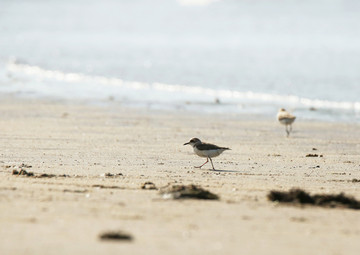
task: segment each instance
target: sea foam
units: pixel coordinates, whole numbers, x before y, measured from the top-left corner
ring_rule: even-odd
[[[161,101],[168,102],[174,100],[178,102],[214,102],[214,100],[224,102],[235,104],[270,104],[280,106],[290,105],[292,107],[319,109],[342,110],[347,110],[356,112],[360,112],[360,102],[333,101],[317,99],[312,99],[291,95],[285,95],[265,93],[258,93],[250,91],[240,91],[225,89],[216,89],[199,86],[195,86],[168,84],[156,82],[152,83],[137,81],[125,81],[119,78],[91,75],[79,73],[65,72],[57,70],[48,70],[38,66],[20,63],[11,58],[6,64],[6,71],[14,76],[26,77],[31,80],[39,82],[61,82],[63,86],[71,85],[75,93],[67,96],[77,98],[85,95],[90,98],[94,98],[106,96],[121,96],[131,100],[133,95],[135,100],[154,101]],[[32,87],[34,93],[42,94],[41,86],[38,88]],[[95,92],[100,90],[104,93],[97,94],[85,93],[90,91],[85,90],[93,90],[97,88]],[[58,84],[58,89],[54,91],[60,92],[62,86]],[[140,97],[135,94],[140,93]],[[165,92],[166,97],[163,97]],[[126,92],[130,94],[125,95]],[[51,96],[58,96],[54,94]],[[146,92],[145,94],[140,92]]]

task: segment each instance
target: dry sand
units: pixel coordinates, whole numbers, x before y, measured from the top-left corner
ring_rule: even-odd
[[[345,124],[302,122],[299,117],[294,126],[294,133],[287,139],[284,128],[275,121],[263,120],[248,121],[244,118],[179,114],[128,109],[113,105],[93,106],[61,102],[37,101],[3,98],[0,104],[0,254],[234,254],[360,254],[360,210],[285,206],[268,201],[266,197],[271,189],[287,190],[293,187],[300,187],[312,193],[346,193],[360,200],[360,182],[351,182],[360,179],[360,133],[358,124]],[[170,184],[196,184],[220,196],[220,201],[188,200],[164,200],[156,190],[144,190],[139,187],[147,181],[152,181],[158,188]],[[210,163],[202,169],[194,169],[193,165],[201,165],[205,160],[194,155],[191,147],[181,145],[193,137],[232,148],[213,160],[218,171],[210,171]],[[122,230],[134,236],[132,241],[101,241],[98,235],[109,230]],[[12,171],[22,163],[33,166],[25,169],[38,175],[42,174],[69,175],[65,177],[39,178],[12,175]],[[323,157],[306,157],[308,153],[323,155]],[[104,173],[123,174],[105,178]]]

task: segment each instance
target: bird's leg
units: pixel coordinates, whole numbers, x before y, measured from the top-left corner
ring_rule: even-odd
[[[292,132],[292,125],[290,125],[290,129],[289,132]]]
[[[209,158],[213,168],[214,171],[215,169],[211,158]]]
[[[207,161],[203,164],[202,165],[197,167],[195,165],[195,168],[200,168],[207,163],[208,163],[208,159],[207,157]]]
[[[290,133],[290,131],[288,129],[288,125],[286,125],[286,129],[287,137],[289,137]]]

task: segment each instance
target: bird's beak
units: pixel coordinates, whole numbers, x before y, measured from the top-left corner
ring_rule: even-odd
[[[184,145],[188,145],[189,143],[190,142],[183,144]]]

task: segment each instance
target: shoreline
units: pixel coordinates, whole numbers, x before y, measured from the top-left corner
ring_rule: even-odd
[[[360,199],[359,183],[350,180],[360,179],[358,156],[360,137],[358,124],[349,124],[296,121],[291,137],[286,139],[284,127],[274,120],[247,120],[209,115],[178,114],[114,107],[99,107],[80,104],[34,100],[20,100],[10,97],[0,102],[1,149],[0,180],[0,250],[5,254],[62,254],[66,253],[113,254],[120,252],[139,254],[146,249],[149,254],[216,254],[220,252],[228,254],[250,253],[263,254],[276,249],[278,254],[348,254],[357,254],[359,247],[360,226],[357,210],[283,206],[268,201],[266,197],[270,190],[288,190],[295,187],[302,188],[312,193],[344,193]],[[141,185],[150,180],[158,187],[174,184],[196,184],[220,196],[220,201],[203,201],[193,200],[175,201],[163,200],[156,190],[142,190]],[[202,164],[204,160],[194,155],[191,148],[181,145],[193,137],[233,149],[212,160],[219,171],[210,171],[211,166],[194,170],[193,165]],[[103,242],[98,239],[98,234],[108,230],[122,230],[133,234],[134,240],[126,243]],[[53,178],[34,178],[12,175],[11,171],[23,163],[32,166],[26,170],[39,174],[54,174]],[[122,174],[114,177],[105,177],[105,173]],[[312,152],[320,157],[305,157]]]
[[[103,109],[109,111],[115,111],[119,109],[142,113],[140,114],[150,114],[169,115],[182,116],[205,117],[223,119],[227,119],[243,121],[265,121],[277,123],[276,116],[278,108],[271,114],[266,114],[246,112],[208,112],[201,110],[190,110],[183,107],[176,106],[168,107],[163,107],[153,106],[153,103],[147,103],[131,102],[119,100],[115,101],[111,95],[106,99],[66,99],[58,97],[40,96],[31,96],[21,95],[14,93],[4,93],[0,98],[4,102],[9,102],[13,101],[18,102],[36,103],[62,105],[82,106],[91,108],[91,107]],[[297,120],[295,123],[300,121],[303,123],[313,123],[355,125],[360,125],[358,121],[343,120],[337,119],[339,120],[325,118],[319,119],[305,117],[296,112]],[[216,106],[219,103],[213,102],[215,103],[203,103],[202,105]],[[185,103],[185,105],[192,105],[192,103]],[[304,111],[304,109],[298,109],[299,112]],[[309,110],[310,111],[318,111],[316,110]]]

